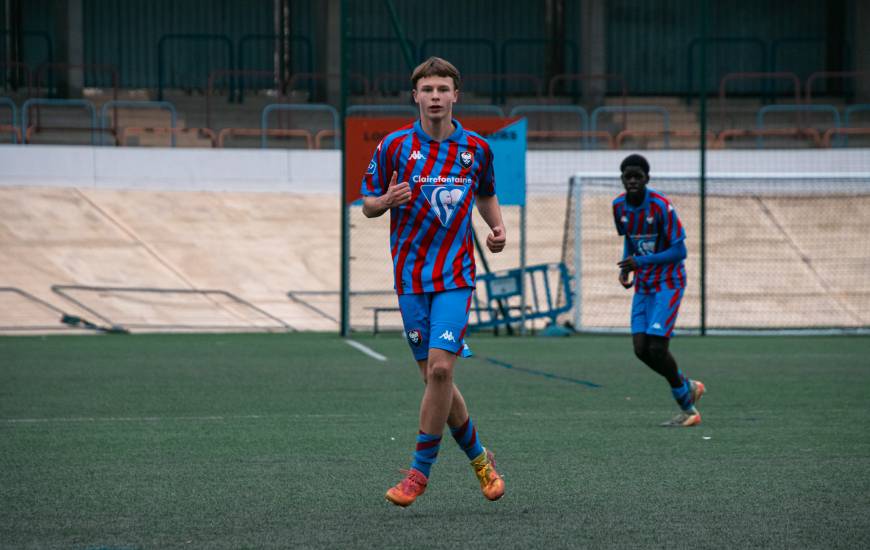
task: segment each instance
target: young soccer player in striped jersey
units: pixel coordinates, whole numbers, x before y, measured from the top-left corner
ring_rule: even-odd
[[[631,329],[635,354],[643,362],[667,380],[681,412],[661,425],[669,427],[687,427],[700,424],[701,416],[695,405],[705,391],[705,385],[697,380],[691,380],[683,375],[669,349],[669,340],[672,334],[686,283],[686,274],[683,262],[687,255],[685,244],[685,231],[675,209],[665,195],[647,186],[650,168],[647,159],[634,153],[623,160],[620,167],[625,192],[613,200],[613,215],[618,234],[625,237],[623,259],[618,263],[620,283],[626,288],[635,287],[631,313]]]
[[[445,424],[470,461],[486,499],[496,500],[504,494],[504,482],[495,469],[493,454],[482,446],[464,400],[453,379],[455,360],[464,350],[464,339],[475,280],[475,269],[471,217],[474,204],[491,230],[485,243],[493,254],[503,251],[507,238],[495,189],[492,152],[485,138],[464,128],[452,116],[453,105],[458,99],[460,76],[458,70],[447,61],[432,56],[415,69],[411,77],[413,99],[419,106],[420,117],[416,122],[387,135],[378,146],[362,181],[363,211],[367,217],[377,217],[390,210],[390,244],[395,285],[407,340],[425,383],[420,410],[419,431],[411,467],[404,479],[386,492],[386,499],[399,506],[408,506],[424,492],[438,454]]]

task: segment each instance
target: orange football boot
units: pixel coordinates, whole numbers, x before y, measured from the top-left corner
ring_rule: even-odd
[[[428,480],[426,476],[415,469],[407,470],[402,470],[407,474],[405,478],[386,492],[385,498],[392,503],[398,506],[406,507],[413,503],[415,499],[424,493],[427,486]]]
[[[496,470],[494,456],[492,452],[484,448],[484,452],[472,461],[471,464],[480,483],[482,492],[487,499],[491,501],[497,500],[503,496],[505,491],[505,485],[503,480]]]

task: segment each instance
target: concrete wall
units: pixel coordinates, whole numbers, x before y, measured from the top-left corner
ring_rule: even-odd
[[[338,194],[340,190],[340,151],[285,151],[248,149],[230,150],[90,147],[82,146],[8,146],[0,146],[0,186],[42,186],[154,190],[290,192]],[[797,173],[870,174],[870,151],[863,149],[828,149],[769,151],[737,150],[708,152],[708,174],[751,173]],[[629,151],[559,152],[529,152],[527,159],[528,191],[533,194],[539,187],[566,182],[572,174],[580,172],[618,172],[618,164]],[[649,151],[644,153],[650,161],[653,173],[698,173],[699,155],[696,151],[680,150],[676,151]]]

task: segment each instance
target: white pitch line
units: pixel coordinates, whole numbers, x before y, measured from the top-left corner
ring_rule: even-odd
[[[313,414],[265,415],[207,416],[171,417],[158,417],[154,416],[140,417],[65,417],[43,418],[12,418],[0,419],[0,424],[33,424],[56,423],[87,423],[106,422],[125,423],[148,422],[181,421],[191,421],[208,422],[272,418],[276,419],[287,418],[297,418],[309,420],[318,419],[324,419],[359,418],[360,414]]]
[[[373,358],[380,361],[387,361],[387,357],[376,352],[370,348],[358,342],[351,340],[346,339],[345,342],[352,347]]]

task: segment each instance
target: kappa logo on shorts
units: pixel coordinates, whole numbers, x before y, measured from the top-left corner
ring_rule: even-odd
[[[459,206],[464,200],[467,187],[455,185],[423,185],[421,187],[423,194],[432,207],[432,210],[444,227],[449,226]]]
[[[439,337],[439,339],[455,343],[455,339],[453,333],[449,330],[445,330]]]
[[[407,337],[410,343],[415,346],[419,346],[422,341],[422,337],[420,331],[416,329],[412,329],[407,332]]]
[[[653,330],[654,329],[661,329],[662,327],[660,323],[657,322],[652,325]]]
[[[462,151],[459,156],[460,164],[465,168],[470,168],[473,163],[474,157],[472,152],[468,151]]]

